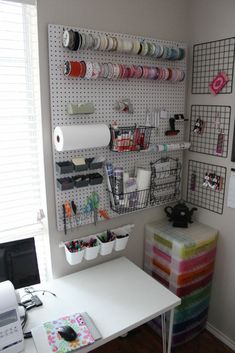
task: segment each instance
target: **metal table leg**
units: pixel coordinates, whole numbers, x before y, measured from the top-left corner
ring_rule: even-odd
[[[170,312],[170,316],[169,329],[168,344],[168,346],[167,353],[171,353],[171,348],[172,338],[173,324],[174,314],[174,310],[173,308]]]
[[[166,319],[165,314],[164,312],[161,316],[161,320],[162,332],[162,341],[163,353],[167,353],[166,348],[167,350],[166,341]]]

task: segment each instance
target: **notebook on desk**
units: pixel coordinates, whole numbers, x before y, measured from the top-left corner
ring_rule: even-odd
[[[100,333],[92,320],[87,313],[83,312],[65,316],[58,319],[46,322],[39,326],[32,329],[32,334],[36,348],[39,353],[57,353],[55,352],[65,353],[82,348],[93,343],[102,337]],[[72,327],[78,335],[74,341],[69,342],[64,340],[60,336],[57,332],[58,328],[67,325]]]

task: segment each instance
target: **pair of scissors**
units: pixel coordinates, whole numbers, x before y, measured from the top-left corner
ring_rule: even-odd
[[[96,192],[92,192],[92,193],[87,199],[87,204],[85,206],[84,212],[86,213],[90,213],[94,212],[94,222],[95,226],[97,224],[98,216],[99,203],[100,199],[98,193]]]

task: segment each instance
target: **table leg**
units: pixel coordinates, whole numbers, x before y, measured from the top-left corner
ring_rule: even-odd
[[[161,320],[162,332],[162,341],[163,353],[167,353],[166,350],[166,319],[165,314],[164,312],[161,316]]]
[[[174,310],[173,308],[170,312],[170,316],[169,329],[168,344],[168,346],[167,353],[171,353],[171,348],[172,338],[173,324],[174,314]]]

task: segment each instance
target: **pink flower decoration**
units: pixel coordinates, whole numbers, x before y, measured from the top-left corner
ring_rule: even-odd
[[[55,337],[53,337],[53,336],[49,334],[48,337],[48,341],[50,345],[53,345],[55,342]]]

